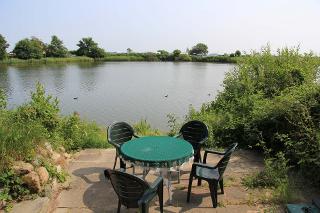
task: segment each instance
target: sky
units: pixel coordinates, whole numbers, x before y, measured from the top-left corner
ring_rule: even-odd
[[[176,49],[185,50],[200,42],[207,44],[210,53],[230,53],[238,49],[244,51],[258,50],[269,43],[273,49],[287,46],[291,47],[299,45],[302,51],[313,51],[320,55],[320,0],[89,0],[0,0],[0,33],[7,38],[11,51],[18,40],[35,35],[48,44],[52,35],[56,35],[63,40],[68,49],[76,49],[78,41],[84,37],[91,37],[103,48],[110,52],[126,52],[127,47],[137,52],[155,51],[162,49],[169,51]]]

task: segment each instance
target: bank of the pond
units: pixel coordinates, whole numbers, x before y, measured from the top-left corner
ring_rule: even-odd
[[[15,65],[34,64],[38,64],[57,63],[61,63],[80,62],[92,62],[96,61],[92,58],[87,57],[83,56],[76,56],[78,57],[73,57],[57,58],[49,57],[38,59],[27,59],[27,60],[15,58],[11,58],[3,60],[0,60],[0,64],[9,65]]]
[[[158,55],[154,53],[150,54],[121,54],[107,55],[102,58],[92,58],[84,56],[78,56],[59,58],[51,57],[47,57],[39,59],[26,59],[11,58],[0,60],[0,64],[7,65],[16,65],[35,64],[39,64],[62,63],[85,62],[93,62],[97,61],[106,62],[111,62],[132,61],[143,61],[148,62],[161,61],[170,62],[168,61],[183,62],[196,62],[219,63],[225,63],[236,64],[242,57],[218,56],[210,56],[206,57],[194,56],[190,56],[185,54],[181,54],[181,57],[173,59],[169,58],[164,60],[158,57]]]

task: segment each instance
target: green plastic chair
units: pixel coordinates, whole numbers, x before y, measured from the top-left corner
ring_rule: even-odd
[[[212,152],[205,152],[203,163],[193,163],[189,179],[188,191],[187,198],[187,202],[190,202],[190,199],[192,183],[193,179],[196,178],[198,179],[198,185],[200,184],[201,186],[201,180],[204,180],[208,182],[213,206],[215,209],[217,206],[217,191],[218,185],[219,183],[222,194],[224,193],[223,180],[223,175],[231,156],[235,149],[237,145],[236,143],[233,147],[226,152],[217,164],[216,166],[213,166],[206,164],[207,157],[207,153],[208,154]]]
[[[159,177],[150,185],[145,181],[137,176],[126,173],[124,171],[119,171],[108,169],[104,171],[106,178],[111,180],[111,183],[118,197],[118,207],[117,212],[120,213],[121,206],[123,205],[128,208],[139,208],[141,213],[149,213],[149,204],[155,196],[159,196],[160,212],[163,213],[163,181],[162,177]]]
[[[128,123],[124,122],[118,122],[111,124],[108,128],[108,142],[113,145],[116,149],[116,154],[113,169],[115,169],[117,161],[117,160],[119,157],[119,150],[121,145],[126,142],[132,139],[133,137],[138,138],[137,134],[136,136],[133,129]],[[127,169],[124,167],[126,167],[125,163],[120,159],[120,168]]]

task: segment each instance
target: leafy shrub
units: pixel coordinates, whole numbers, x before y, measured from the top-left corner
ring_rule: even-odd
[[[45,162],[42,163],[44,167],[45,167],[48,172],[50,177],[52,178],[56,178],[58,181],[58,182],[62,183],[65,182],[68,174],[64,171],[62,170],[61,172],[57,171],[57,170],[56,166],[51,164],[51,163],[43,161]]]
[[[0,110],[1,110],[5,109],[7,104],[5,95],[3,90],[0,89]]]
[[[254,52],[249,56],[243,57],[232,72],[228,73],[224,81],[224,90],[220,92],[215,100],[208,104],[204,104],[199,111],[190,110],[188,118],[202,120],[208,125],[210,134],[207,146],[225,146],[234,142],[238,142],[240,146],[259,149],[272,156],[276,156],[281,151],[290,164],[300,169],[316,184],[320,184],[320,154],[320,109],[320,86],[318,82],[320,59],[311,54],[300,54],[297,48],[278,50],[277,55],[272,55],[269,47],[265,47],[261,52]]]
[[[25,122],[15,122],[14,116],[10,113],[9,115],[5,115],[0,121],[0,140],[1,144],[0,149],[0,172],[5,169],[9,167],[11,162],[15,160],[26,160],[32,158],[35,154],[35,148],[40,144],[43,139],[48,137],[47,131],[42,125],[35,121]]]
[[[87,148],[106,148],[109,146],[106,140],[106,136],[105,132],[94,123],[88,123],[80,120],[80,118],[76,113],[74,115],[67,117],[63,120],[61,130],[62,136],[64,140],[64,145],[67,151],[73,150],[77,150]]]
[[[243,184],[248,187],[251,188],[255,188],[260,187],[264,188],[273,187],[278,187],[288,182],[288,174],[287,174],[289,169],[288,164],[288,160],[286,160],[283,153],[278,153],[276,158],[269,158],[265,159],[265,169],[262,171],[250,176],[245,177],[243,180]]]
[[[58,100],[51,97],[53,96],[46,96],[44,88],[40,83],[37,82],[36,91],[31,93],[31,102],[18,108],[15,114],[17,120],[24,122],[31,122],[38,121],[50,132],[54,131],[59,125],[60,120],[59,117],[59,113]]]
[[[30,191],[24,186],[22,181],[20,177],[16,175],[13,171],[9,170],[6,171],[0,174],[0,190],[1,188],[0,195],[0,200],[9,201],[14,199],[15,200],[19,200],[23,199],[23,197],[30,194]]]
[[[37,38],[34,37],[30,39],[26,39],[28,38],[19,41],[16,45],[13,50],[13,53],[20,59],[29,59],[33,58],[35,59],[39,59],[43,57],[45,52],[45,47],[44,43]]]
[[[179,61],[186,61],[184,62],[192,61],[192,58],[187,54],[180,54],[177,59]]]
[[[159,130],[157,129],[152,129],[150,124],[145,120],[142,120],[137,123],[133,125],[134,130],[137,135],[148,135],[150,136],[155,135],[159,135],[161,134]]]

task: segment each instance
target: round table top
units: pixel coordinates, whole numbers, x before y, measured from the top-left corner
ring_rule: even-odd
[[[129,161],[135,164],[150,167],[156,167],[160,168],[165,167],[169,168],[175,166],[179,166],[189,160],[193,155],[193,148],[190,143],[182,139],[173,137],[165,136],[149,136],[145,137],[142,137],[131,140],[123,144],[120,148],[120,152],[121,156],[125,161]]]

